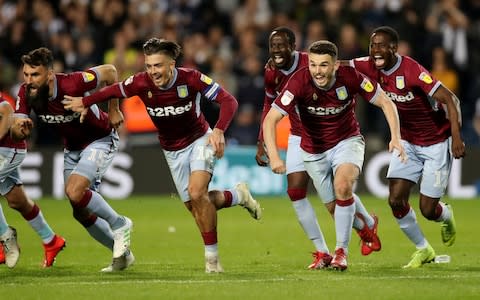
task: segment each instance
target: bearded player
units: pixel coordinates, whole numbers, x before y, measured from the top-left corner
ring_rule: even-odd
[[[101,65],[82,72],[74,72],[69,74],[55,73],[53,69],[53,56],[50,50],[42,47],[31,51],[27,54],[22,56],[24,83],[19,89],[15,113],[17,117],[28,117],[31,111],[35,112],[39,121],[53,127],[63,139],[64,147],[64,172],[65,192],[73,209],[73,216],[88,232],[93,238],[113,252],[112,264],[101,271],[108,272],[124,269],[133,263],[134,259],[133,255],[129,249],[132,221],[128,218],[117,213],[107,202],[98,191],[102,177],[111,163],[118,148],[119,139],[116,130],[112,125],[117,126],[121,123],[123,117],[118,107],[118,99],[111,103],[108,115],[97,107],[93,105],[86,113],[84,122],[80,124],[80,114],[65,110],[61,102],[65,94],[78,95],[83,95],[94,90],[104,84],[113,84],[117,79],[117,73],[114,65]]]

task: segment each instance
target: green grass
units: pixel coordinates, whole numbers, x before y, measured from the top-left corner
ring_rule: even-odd
[[[46,199],[38,202],[52,227],[67,239],[67,248],[60,253],[54,268],[40,269],[43,252],[40,241],[25,221],[2,200],[3,209],[9,223],[17,228],[22,252],[20,260],[15,269],[9,269],[4,265],[0,265],[0,294],[2,299],[252,299],[465,299],[478,299],[480,295],[480,251],[478,217],[478,199],[471,201],[452,200],[458,228],[457,242],[449,249],[441,243],[439,224],[427,221],[417,212],[422,229],[438,254],[449,254],[452,258],[451,264],[429,264],[417,270],[404,270],[400,267],[407,263],[414,248],[398,228],[385,201],[364,196],[363,200],[367,208],[380,216],[379,232],[383,245],[382,251],[366,257],[360,255],[358,237],[354,234],[351,241],[348,270],[344,272],[323,270],[311,271],[305,268],[311,261],[310,252],[314,249],[297,222],[291,205],[287,199],[260,198],[264,211],[264,219],[259,222],[252,219],[244,209],[236,207],[219,211],[219,245],[222,264],[225,270],[224,274],[205,274],[202,241],[192,218],[179,200],[166,197],[137,197],[124,201],[111,201],[113,207],[132,218],[134,225],[132,248],[137,260],[132,268],[120,273],[103,274],[98,271],[111,262],[111,253],[91,239],[83,228],[74,221],[67,202]],[[319,201],[315,197],[312,201],[331,251],[335,244],[334,224]],[[173,234],[167,230],[170,226],[177,228]],[[414,199],[411,206],[418,207],[418,201]]]

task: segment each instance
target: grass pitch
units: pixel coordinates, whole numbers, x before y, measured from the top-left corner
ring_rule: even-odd
[[[51,227],[67,239],[67,248],[60,253],[54,266],[48,270],[40,268],[43,252],[40,241],[26,222],[1,199],[1,203],[9,224],[17,228],[21,250],[20,260],[14,270],[0,264],[0,294],[3,299],[253,299],[480,299],[480,250],[478,213],[479,199],[464,201],[451,199],[458,227],[456,244],[448,248],[441,243],[440,224],[426,221],[419,215],[417,198],[412,198],[411,204],[416,209],[419,222],[428,239],[438,254],[449,254],[452,259],[450,264],[429,264],[417,270],[402,270],[402,265],[406,264],[415,249],[401,232],[391,214],[386,201],[366,196],[361,197],[367,208],[379,215],[379,232],[383,246],[382,250],[365,257],[360,255],[358,237],[353,233],[349,251],[348,268],[345,272],[324,270],[312,271],[305,268],[311,261],[312,243],[307,239],[296,220],[292,206],[287,198],[259,198],[264,209],[264,218],[255,222],[241,206],[219,211],[219,245],[221,261],[225,270],[224,274],[205,274],[202,242],[192,217],[179,200],[164,196],[152,197],[133,197],[124,201],[111,201],[112,206],[120,213],[128,215],[133,221],[132,249],[136,257],[136,264],[127,271],[104,275],[98,271],[111,262],[111,253],[88,236],[87,232],[71,218],[71,210],[67,202],[45,199],[38,202]],[[331,252],[335,245],[334,223],[317,198],[311,198]]]

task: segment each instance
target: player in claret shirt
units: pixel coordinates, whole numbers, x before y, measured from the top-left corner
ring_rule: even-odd
[[[86,97],[66,97],[65,108],[80,112],[91,105],[112,98],[139,96],[145,104],[148,113],[158,131],[158,137],[179,195],[186,207],[192,214],[202,235],[205,247],[206,273],[223,272],[218,253],[217,238],[217,210],[239,204],[247,209],[253,218],[260,219],[262,211],[258,202],[253,199],[245,183],[238,183],[234,189],[224,191],[208,190],[216,158],[223,157],[225,144],[224,133],[233,118],[238,105],[236,99],[210,78],[194,69],[176,67],[176,62],[181,50],[180,46],[175,42],[151,37],[143,46],[146,70],[130,77],[124,81],[102,89]],[[201,97],[220,103],[219,119],[212,131],[200,109]]]
[[[10,207],[18,211],[39,236],[42,240],[45,252],[43,264],[43,268],[52,266],[58,253],[65,247],[65,240],[60,236],[54,233],[44,217],[38,205],[30,199],[26,194],[21,180],[19,174],[19,168],[27,153],[25,140],[30,134],[33,124],[32,120],[28,118],[24,118],[18,119],[13,117],[13,109],[10,104],[2,99],[0,102],[0,194],[5,197]],[[13,268],[19,259],[20,251],[17,241],[17,231],[7,223],[0,204],[0,264],[5,263],[9,268]]]
[[[297,110],[302,124],[302,133],[300,146],[305,167],[317,190],[325,202],[336,201],[334,216],[336,232],[336,250],[330,265],[336,270],[345,270],[347,266],[348,245],[350,241],[355,212],[355,202],[353,196],[353,186],[359,175],[363,165],[365,145],[354,111],[356,95],[360,95],[365,100],[381,108],[384,113],[390,127],[391,139],[389,146],[390,151],[396,150],[402,160],[406,159],[401,143],[398,116],[395,106],[378,85],[378,84],[350,67],[340,67],[337,59],[338,51],[336,46],[328,41],[318,41],[311,44],[308,50],[308,67],[299,70],[293,74],[279,95],[275,100],[263,123],[264,138],[270,160],[270,166],[275,173],[284,173],[286,169],[285,164],[280,157],[275,142],[275,127],[279,120],[293,110]]]
[[[132,223],[130,219],[117,213],[98,192],[99,185],[102,177],[111,163],[118,148],[118,134],[109,122],[117,126],[124,120],[118,107],[118,98],[111,104],[108,115],[96,106],[92,106],[83,117],[83,123],[80,123],[80,113],[73,113],[63,108],[62,100],[66,94],[75,95],[83,95],[104,84],[111,84],[117,80],[116,68],[112,65],[101,65],[82,72],[74,72],[69,74],[57,73],[53,72],[53,56],[50,50],[44,47],[33,50],[22,57],[24,81],[18,92],[15,115],[19,117],[28,117],[32,109],[39,120],[55,128],[63,138],[64,146],[64,172],[65,192],[73,208],[73,216],[80,224],[84,226],[91,236],[106,247],[113,251],[113,264],[101,270],[107,272],[121,270],[133,263],[134,258],[129,249]]]
[[[421,178],[419,203],[421,212],[426,219],[441,223],[441,236],[444,244],[449,247],[455,242],[456,228],[452,207],[439,199],[444,195],[448,181],[453,158],[459,159],[465,155],[465,146],[460,133],[461,116],[459,99],[438,81],[420,64],[408,56],[402,56],[397,53],[399,35],[392,27],[383,26],[375,29],[370,37],[369,56],[351,60],[350,65],[354,66],[357,70],[378,81],[397,108],[400,119],[402,142],[409,158],[408,163],[401,163],[396,155],[392,155],[387,175],[389,182],[389,204],[395,218],[401,229],[411,242],[415,244],[417,250],[405,268],[416,268],[434,260],[435,252],[424,236],[417,222],[415,213],[408,203],[411,189]]]
[[[298,114],[293,110],[289,115],[291,126],[286,157],[286,169],[288,185],[287,192],[295,211],[298,220],[307,236],[312,242],[315,248],[313,254],[314,260],[307,268],[314,269],[320,269],[328,267],[332,258],[320,227],[314,210],[307,196],[307,191],[309,180],[300,152],[300,145],[302,126]],[[273,102],[292,75],[298,70],[308,66],[308,53],[295,51],[295,34],[287,27],[277,27],[271,33],[269,39],[269,50],[270,58],[265,68],[264,80],[265,84],[265,95],[262,116],[262,121],[270,109]],[[373,251],[379,251],[381,247],[380,239],[376,235],[378,223],[378,218],[369,214],[358,196],[353,193],[356,209],[353,225],[361,239],[361,255],[368,255]],[[268,166],[268,160],[265,154],[262,129],[260,127],[256,158],[257,164],[261,166]],[[334,215],[335,204],[334,199],[329,199],[332,201],[324,203],[330,214]]]

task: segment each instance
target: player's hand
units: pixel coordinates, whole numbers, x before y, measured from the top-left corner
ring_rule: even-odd
[[[266,152],[262,141],[259,141],[257,144],[257,150],[255,158],[258,165],[264,167],[268,165],[268,155]]]
[[[286,173],[286,167],[284,161],[280,159],[270,159],[270,165],[273,172],[273,173],[278,174],[282,174]]]
[[[225,141],[224,134],[223,130],[216,128],[214,128],[212,132],[208,137],[208,140],[207,145],[211,145],[215,153],[215,157],[219,158],[223,157],[225,148]]]
[[[25,139],[29,137],[33,128],[33,121],[29,118],[15,118],[10,128],[10,135],[12,139],[16,141],[20,141]]]
[[[62,102],[63,105],[66,110],[70,110],[75,112],[79,112],[82,113],[85,109],[85,108],[82,101],[83,97],[77,97],[67,96],[68,95],[64,96],[64,100]]]
[[[458,159],[464,157],[466,154],[465,144],[461,138],[454,138],[452,135],[452,153],[455,159]]]
[[[124,121],[124,117],[122,112],[118,109],[111,109],[108,114],[110,125],[116,129],[117,129],[122,125]]]
[[[403,145],[399,139],[394,139],[396,140],[391,140],[389,143],[389,152],[393,152],[395,148],[398,152],[398,156],[400,157],[400,161],[402,162],[406,162],[408,158],[408,157],[403,146]]]

